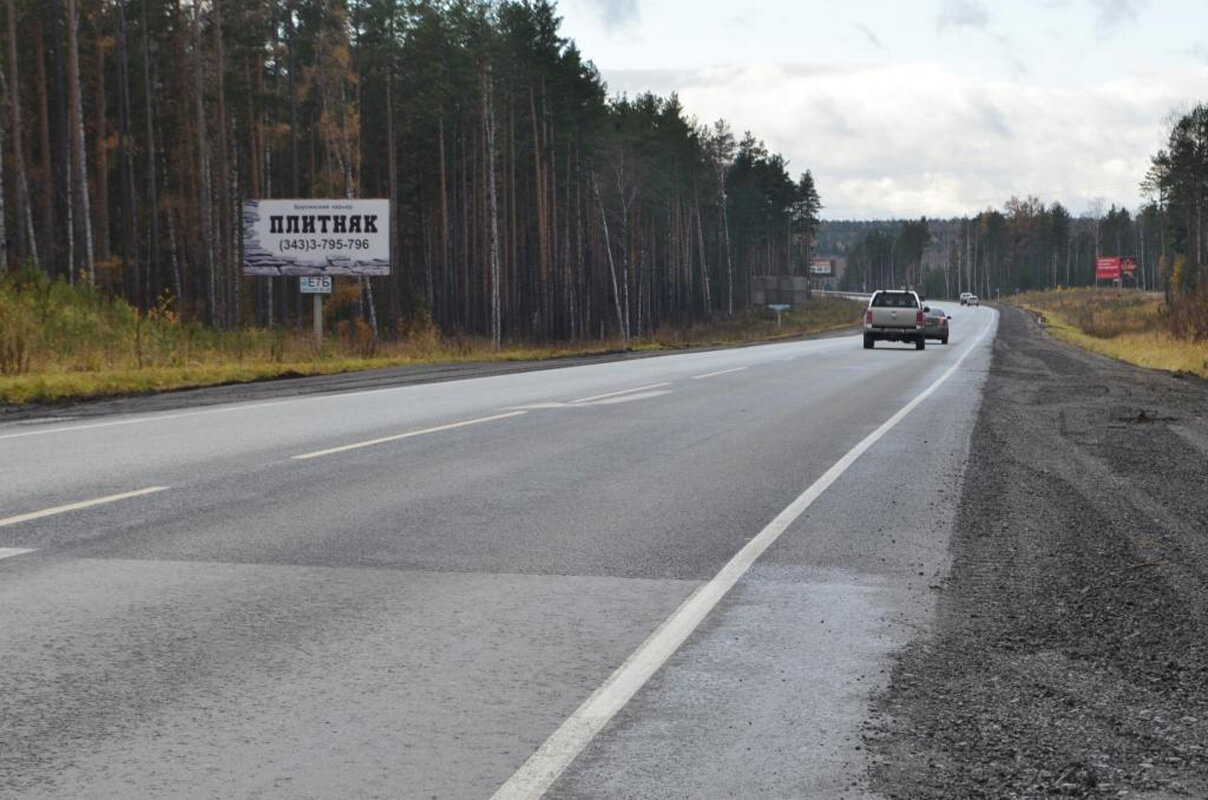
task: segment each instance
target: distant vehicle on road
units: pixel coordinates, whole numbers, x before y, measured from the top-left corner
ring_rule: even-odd
[[[968,299],[967,305],[972,306],[980,306],[980,299],[976,294],[971,294]]]
[[[925,350],[926,336],[924,331],[925,317],[924,306],[914,291],[881,291],[873,293],[865,315],[863,339],[864,349],[873,349],[876,341],[914,342],[917,350]]]
[[[948,345],[951,319],[942,308],[924,306],[924,337],[930,339],[938,339],[943,345]]]
[[[970,292],[962,292],[960,295],[960,303],[963,307],[968,304],[969,298],[973,297],[973,294]]]

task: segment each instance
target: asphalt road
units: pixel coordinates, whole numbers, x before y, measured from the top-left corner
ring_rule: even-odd
[[[499,790],[564,797],[865,796],[867,767],[859,733],[872,694],[885,686],[890,655],[930,625],[997,318],[995,310],[947,307],[956,317],[950,346],[861,348],[859,336],[784,343],[400,387],[76,420],[9,423],[0,432],[0,797],[487,797]]]

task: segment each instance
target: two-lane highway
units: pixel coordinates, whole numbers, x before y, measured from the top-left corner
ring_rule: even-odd
[[[597,796],[834,796],[859,791],[865,767],[857,732],[890,653],[927,624],[935,581],[943,573],[953,508],[998,316],[987,309],[956,309],[950,346],[861,348],[859,336],[773,344],[431,384],[165,412],[0,427],[0,796],[376,797]]]

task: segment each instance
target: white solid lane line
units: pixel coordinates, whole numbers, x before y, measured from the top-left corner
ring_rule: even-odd
[[[493,800],[529,800],[541,797],[607,723],[648,681],[676,651],[764,551],[773,544],[796,519],[861,456],[950,378],[986,335],[991,326],[985,324],[980,334],[958,359],[932,384],[856,445],[781,512],[728,562],[715,577],[688,597],[680,607],[658,627],[596,691],[585,700],[493,796]]]
[[[671,382],[663,382],[601,394],[569,401],[569,403],[575,404],[586,403],[638,392],[669,386]]]
[[[522,410],[458,422],[379,438],[308,453],[292,456],[292,460],[306,460],[392,442],[442,431],[454,429],[522,415],[528,412]]]
[[[38,511],[21,514],[0,519],[0,528],[77,510],[83,509],[164,491],[170,487],[156,486],[142,489],[74,503]]]
[[[22,548],[8,548],[0,547],[0,560],[30,553],[35,551],[34,549]]]
[[[749,367],[744,366],[727,369],[693,376],[692,380],[699,380],[745,370]]]

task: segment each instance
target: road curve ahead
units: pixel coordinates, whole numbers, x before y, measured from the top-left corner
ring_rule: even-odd
[[[144,414],[0,426],[0,797],[476,797],[861,796],[866,766],[858,735],[870,695],[884,685],[888,656],[928,625],[997,320],[993,309],[954,309],[952,344],[862,350],[859,336],[676,355],[450,382]]]

